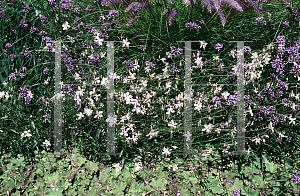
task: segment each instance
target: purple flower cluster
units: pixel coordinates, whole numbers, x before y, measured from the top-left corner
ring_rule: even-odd
[[[105,17],[104,16],[100,16],[98,22],[99,23],[103,22],[101,21],[105,19]]]
[[[68,71],[74,70],[72,69],[74,68],[72,64],[72,63],[76,62],[77,59],[73,59],[70,57],[68,57],[68,58],[64,60],[65,65],[68,67]]]
[[[43,69],[43,73],[46,74],[48,74],[49,68],[47,67]]]
[[[273,121],[272,122],[275,127],[278,123],[279,121],[279,118],[273,114],[272,114],[269,119],[269,121]]]
[[[151,63],[153,62],[147,61],[145,63],[146,65],[152,67],[150,68],[155,68],[155,64]]]
[[[200,26],[194,22],[188,22],[187,24],[186,22],[186,27],[189,28],[193,29],[191,28],[197,29],[198,32],[201,27],[202,26]]]
[[[269,87],[265,86],[263,90],[264,90],[264,93],[265,91],[268,95],[268,98],[271,99],[275,98],[274,97],[274,93],[273,90]]]
[[[6,43],[5,47],[8,48],[12,47],[12,44],[10,43]]]
[[[258,114],[259,113],[263,113],[265,116],[275,112],[276,110],[277,109],[273,106],[256,106],[255,108],[259,110]]]
[[[95,52],[91,58],[88,58],[88,64],[93,64],[91,65],[99,67],[100,65],[99,66],[100,62],[100,58],[98,54],[96,53]]]
[[[93,25],[86,25],[86,29],[90,31],[88,32],[92,32],[93,27],[91,26]],[[80,28],[79,25],[78,28]]]
[[[22,8],[23,8],[25,13],[29,13],[30,9],[30,7],[26,6],[22,6]]]
[[[61,8],[65,10],[65,12],[66,10],[68,14],[71,10],[67,4],[66,3],[62,3]]]
[[[10,81],[15,80],[16,80],[16,78],[14,74],[10,74],[8,77]]]
[[[128,61],[125,60],[122,64],[125,66],[130,67],[130,68],[134,67],[134,62],[130,60]]]
[[[235,105],[236,104],[237,96],[238,95],[229,95],[229,96],[226,101],[226,103],[225,101],[226,105]]]
[[[23,54],[25,57],[26,58],[30,58],[32,55],[30,51],[26,50],[25,51]]]
[[[33,25],[30,29],[30,31],[32,34],[35,30],[36,32],[36,29]]]
[[[284,68],[285,68],[284,61],[283,59],[278,57],[279,56],[275,56],[273,59],[272,64],[272,68],[275,68],[277,73],[282,76],[283,75],[285,71]]]
[[[176,58],[178,54],[179,55],[183,54],[183,48],[182,50],[179,46],[176,50],[176,48],[177,47],[173,46],[171,48],[170,54],[175,55]]]
[[[231,193],[233,196],[240,196],[240,191],[235,189],[233,189]]]
[[[20,87],[20,91],[19,89],[20,93],[19,95],[23,98],[24,98],[27,103],[28,103],[32,100],[31,99],[28,95],[29,89],[25,87]]]
[[[224,46],[222,45],[224,44],[218,43],[213,47],[218,50],[219,53],[220,49]]]
[[[297,183],[300,183],[300,175],[299,177],[298,173],[296,169],[293,173],[294,175],[291,176],[291,182],[299,184]]]
[[[102,26],[103,30],[105,30],[105,31],[112,26],[111,25],[110,23],[103,23]]]
[[[144,45],[142,45],[138,48],[144,52],[146,48]]]
[[[277,78],[276,80],[277,84],[281,90],[288,90],[288,84],[286,82],[282,81],[281,80]]]
[[[40,17],[42,23],[45,24],[47,24],[49,22],[47,17],[43,16]]]
[[[74,10],[75,13],[79,13],[80,11],[81,10],[77,7],[75,7]]]
[[[23,27],[27,27],[29,25],[25,23],[27,22],[24,21],[24,17],[22,20],[21,18],[21,22],[20,20],[19,25]]]
[[[110,19],[114,18],[114,17],[119,15],[119,12],[115,10],[113,10],[109,11],[109,14],[107,15],[108,19]]]
[[[172,67],[170,71],[173,73],[178,72],[182,69],[178,68],[177,68],[173,65],[170,66]]]
[[[46,31],[40,31],[39,34],[44,36],[48,34],[47,33]]]

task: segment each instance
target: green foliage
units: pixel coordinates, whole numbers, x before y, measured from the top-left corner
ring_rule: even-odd
[[[167,161],[161,164],[157,164],[158,168],[154,171],[145,167],[143,171],[135,171],[133,163],[125,164],[117,177],[115,169],[104,165],[104,167],[90,161],[82,161],[86,159],[74,149],[73,153],[64,158],[52,157],[46,156],[45,153],[36,153],[42,160],[33,165],[25,165],[24,157],[20,156],[17,159],[13,158],[5,163],[0,171],[0,185],[1,187],[0,194],[4,194],[8,192],[13,195],[27,194],[32,195],[42,195],[46,194],[65,195],[87,194],[96,195],[105,192],[106,195],[133,195],[140,194],[145,196],[147,192],[156,193],[167,193],[175,187],[171,184],[165,186],[165,182],[176,178],[176,184],[181,194],[186,194],[195,195],[199,191],[202,193],[217,195],[228,195],[233,189],[240,190],[240,195],[258,195],[259,190],[264,190],[266,194],[280,194],[280,182],[275,180],[270,176],[263,180],[261,174],[255,174],[253,178],[249,178],[245,171],[239,178],[232,170],[224,170],[214,169],[210,171],[205,163],[197,169],[200,173],[191,174],[188,166],[198,166],[193,163],[195,159],[188,159],[184,162],[182,162],[171,179],[168,171],[164,171],[162,166],[167,166],[172,163]],[[298,189],[297,185],[293,183],[288,183],[290,178],[285,183],[289,190],[295,193]],[[245,170],[251,171],[251,169],[259,167],[254,164],[245,167]],[[268,169],[269,165],[278,165],[271,162],[263,162]],[[203,176],[204,172],[206,177],[205,183],[199,181]],[[271,170],[267,169],[266,177],[269,172],[275,173],[274,169]],[[277,168],[276,175],[281,176],[281,172]],[[289,168],[289,173],[294,172],[293,168]],[[147,179],[148,183],[147,187],[143,182]],[[4,161],[9,157],[2,157]],[[212,166],[216,169],[216,164]],[[227,178],[222,178],[225,174]],[[187,166],[181,167],[185,164]]]

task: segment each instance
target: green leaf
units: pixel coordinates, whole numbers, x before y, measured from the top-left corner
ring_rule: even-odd
[[[236,181],[235,179],[234,186],[235,189],[241,189],[239,188],[243,187],[243,181],[239,179],[237,179]]]
[[[219,186],[216,186],[212,187],[212,192],[215,194],[222,194],[224,192],[222,188]]]
[[[266,170],[272,173],[275,173],[277,169],[278,165],[273,163],[268,163],[270,164],[265,164],[266,168]]]
[[[193,183],[193,185],[197,184],[198,183],[198,179],[194,177],[190,177],[188,180]]]
[[[165,182],[161,182],[163,181],[159,178],[160,179],[156,179],[158,178],[154,179],[151,181],[152,182],[148,184],[152,186],[155,188],[162,188],[160,189],[165,190],[164,183]]]

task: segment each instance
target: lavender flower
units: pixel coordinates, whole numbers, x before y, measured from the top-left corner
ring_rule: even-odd
[[[240,191],[235,189],[233,189],[231,193],[233,196],[240,196]]]
[[[100,16],[98,22],[99,23],[103,22],[101,21],[105,19],[105,17],[104,16]]]
[[[107,15],[108,19],[110,19],[114,18],[114,17],[119,15],[119,12],[115,10],[113,10],[109,11],[109,14]]]
[[[15,80],[16,80],[16,76],[15,78],[14,74],[10,74],[8,77],[10,81]]]
[[[125,60],[122,64],[125,66],[131,67],[130,68],[134,66],[134,63],[131,61],[130,60],[128,61]]]
[[[19,25],[23,27],[27,27],[29,25],[25,23],[27,22],[24,21],[24,19],[21,19],[21,22],[20,20]]]
[[[43,35],[47,35],[47,32],[43,31],[40,31],[39,34]]]
[[[30,30],[30,31],[32,34],[35,30],[36,32],[36,29],[33,25]]]
[[[66,3],[62,3],[61,8],[68,12],[69,13],[71,11],[69,7]]]
[[[47,18],[48,17],[42,16],[40,18],[42,23],[45,24],[47,24],[49,22]]]
[[[171,48],[170,54],[176,55],[175,56],[176,58],[178,54],[179,55],[183,54],[183,48],[182,50],[179,46],[176,50],[176,48],[177,47],[173,46]]]
[[[103,23],[102,26],[103,30],[105,30],[105,31],[112,26],[111,25],[110,23]]]
[[[269,121],[273,121],[272,122],[275,127],[278,123],[279,121],[279,118],[273,114],[272,114],[270,118],[269,117]]]
[[[284,21],[283,24],[287,26],[289,26],[289,21]]]
[[[146,48],[144,45],[142,45],[138,48],[144,52]]]
[[[43,69],[43,73],[46,74],[48,74],[49,68],[47,67]]]
[[[24,12],[28,13],[30,11],[30,7],[26,6],[22,6],[22,7],[24,10]]]
[[[31,100],[32,99],[28,96],[27,96],[24,98],[27,103],[29,103]]]
[[[288,105],[290,102],[291,101],[287,98],[284,98],[282,101],[282,102],[284,105]]]
[[[29,58],[33,55],[29,52],[31,51],[25,50],[24,54],[25,58]]]
[[[150,65],[151,68],[155,68],[155,64],[151,63],[153,62],[146,61],[145,65],[146,64],[148,67]]]
[[[202,26],[200,26],[194,22],[188,22],[187,24],[186,22],[186,27],[189,28],[193,28],[198,30],[198,32],[201,27]]]
[[[5,47],[8,48],[12,47],[12,44],[10,43],[6,43]]]
[[[20,87],[20,91],[19,89],[20,93],[19,95],[23,97],[27,96],[27,94],[29,91],[29,89],[25,87]]]
[[[77,7],[75,7],[74,10],[75,13],[79,13],[80,11],[81,10]]]
[[[276,142],[280,144],[281,144],[282,140],[281,140],[277,138]]]
[[[218,50],[219,53],[220,49],[224,46],[222,45],[224,44],[218,43],[213,47]]]

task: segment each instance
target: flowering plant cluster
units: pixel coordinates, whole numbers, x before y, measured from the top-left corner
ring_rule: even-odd
[[[200,146],[207,141],[217,145],[223,143],[219,149],[223,156],[233,156],[236,145],[223,140],[233,139],[237,131],[235,125],[237,100],[241,97],[235,92],[235,86],[214,84],[198,87],[192,86],[190,96],[184,95],[185,85],[185,62],[184,47],[173,40],[177,39],[190,40],[178,32],[190,32],[192,38],[198,36],[208,28],[209,17],[185,20],[179,25],[182,29],[175,31],[176,27],[170,27],[170,41],[167,46],[153,46],[157,32],[164,31],[163,35],[169,34],[169,27],[164,30],[162,22],[157,30],[150,25],[146,32],[138,33],[154,40],[136,39],[132,32],[127,33],[126,25],[119,22],[123,17],[122,12],[107,9],[95,19],[96,6],[87,6],[83,3],[64,0],[59,2],[51,0],[45,2],[49,13],[42,9],[42,5],[18,1],[1,2],[0,17],[2,23],[15,23],[10,28],[6,24],[5,34],[1,39],[1,56],[5,68],[1,73],[0,99],[1,105],[1,148],[18,153],[34,152],[33,150],[46,149],[51,152],[54,148],[53,127],[55,122],[63,127],[63,147],[79,146],[89,158],[98,158],[96,152],[106,152],[106,132],[107,124],[115,126],[117,140],[116,144],[118,151],[124,151],[128,157],[148,153],[157,153],[165,157],[172,157],[175,152],[182,152],[184,129],[185,98],[191,100],[193,128],[192,136],[195,146]],[[259,152],[267,148],[272,154],[284,147],[289,151],[293,150],[298,139],[297,132],[299,125],[299,81],[300,75],[299,40],[292,40],[282,34],[274,36],[275,40],[260,50],[248,46],[244,46],[245,58],[244,66],[245,80],[245,108],[248,108],[245,119],[247,155],[252,148]],[[203,39],[192,45],[192,81],[203,84],[202,74],[209,83],[216,78],[212,73],[216,70],[225,77],[218,81],[234,83],[239,73],[236,63],[237,51],[233,49],[228,51],[229,44],[216,39],[218,32],[209,40]],[[113,40],[116,33],[120,44],[114,48],[115,71],[112,76],[114,83],[114,93],[108,96],[114,97],[115,115],[107,116],[107,96],[106,91],[108,87],[106,41]],[[55,93],[54,84],[57,77],[61,77],[61,93],[55,98],[62,98],[62,115],[58,122],[53,121]],[[61,68],[62,76],[55,76],[55,61],[54,54],[57,49],[54,40],[61,40]],[[291,21],[297,19],[297,11],[287,7],[287,11],[293,15]],[[202,150],[204,160],[212,154],[211,149]],[[293,23],[286,20],[281,28],[291,27]],[[167,167],[175,173],[178,168],[177,164]],[[8,8],[14,8],[19,11],[17,17],[13,18],[13,11]],[[142,166],[138,161],[136,171],[141,170]],[[235,189],[231,194],[238,195],[239,191]],[[127,8],[126,12],[139,10]],[[169,15],[176,13],[170,9]],[[253,21],[260,23],[261,18]],[[287,47],[287,41],[293,42]],[[169,39],[159,38],[164,41]]]

